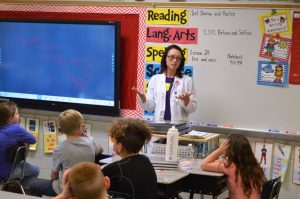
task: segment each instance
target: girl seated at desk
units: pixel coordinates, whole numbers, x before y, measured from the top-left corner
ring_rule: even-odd
[[[229,198],[234,199],[260,199],[261,190],[265,181],[264,173],[262,169],[258,163],[253,153],[249,142],[246,137],[242,136],[243,135],[231,134],[222,144],[219,148],[206,157],[201,166],[203,170],[207,171],[218,172],[222,172],[227,176],[226,180],[227,186],[229,190]],[[223,156],[223,160],[217,159],[221,156]]]

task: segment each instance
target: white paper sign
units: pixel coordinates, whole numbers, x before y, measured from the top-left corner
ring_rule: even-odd
[[[281,181],[283,181],[285,176],[289,161],[289,159],[291,151],[291,146],[289,145],[283,145],[285,144],[275,142],[274,145],[273,166],[272,164],[272,166],[273,170],[272,179],[276,178],[279,176],[281,176]]]
[[[267,179],[270,179],[271,174],[271,170],[272,156],[273,144],[267,143],[256,142],[255,149],[255,156],[258,161],[258,162],[263,170]]]
[[[300,146],[295,146],[294,160],[293,175],[293,183],[296,184],[300,185]]]

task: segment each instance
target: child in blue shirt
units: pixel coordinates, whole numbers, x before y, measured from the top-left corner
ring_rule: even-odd
[[[12,168],[12,163],[7,160],[7,153],[10,147],[16,146],[20,143],[33,144],[37,142],[34,136],[23,128],[19,126],[20,119],[17,105],[13,102],[9,101],[10,102],[0,102],[0,116],[1,114],[0,121],[0,179],[5,180],[8,178]],[[25,189],[29,189],[28,188],[29,183],[38,177],[40,170],[38,166],[30,164],[26,162],[24,168],[24,177],[22,183]],[[21,169],[18,165],[14,172],[14,176],[18,177],[21,173]]]

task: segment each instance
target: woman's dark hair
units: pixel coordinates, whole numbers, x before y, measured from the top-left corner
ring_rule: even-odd
[[[13,117],[15,113],[17,108],[18,108],[16,103],[12,102],[13,101],[9,101],[7,102],[0,102],[0,126],[5,125],[3,124],[7,124],[8,120],[12,117]]]
[[[228,137],[229,140],[228,147],[225,153],[225,156],[227,160],[227,165],[224,166],[228,168],[233,162],[236,166],[235,177],[236,175],[235,181],[237,182],[239,173],[243,184],[243,190],[246,196],[250,196],[252,192],[252,188],[256,189],[260,193],[262,189],[264,183],[266,179],[263,171],[254,155],[249,142],[245,136],[241,135],[233,134]]]
[[[109,132],[109,136],[113,139],[115,139],[117,143],[121,143],[125,149],[127,153],[137,153],[140,151],[144,144],[149,142],[152,136],[152,130],[144,121],[136,119],[128,118],[124,119],[120,119],[113,121],[110,127]]]
[[[175,49],[179,51],[180,51],[181,55],[181,61],[179,67],[178,67],[176,72],[176,76],[182,78],[182,71],[184,66],[185,60],[184,53],[182,49],[178,46],[173,44],[174,45],[171,45],[166,48],[161,60],[160,73],[160,74],[164,73],[167,69],[166,59],[167,59],[168,54],[171,49]]]

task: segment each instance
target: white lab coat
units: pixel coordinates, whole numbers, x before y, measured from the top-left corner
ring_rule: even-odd
[[[182,121],[188,121],[188,114],[193,112],[196,110],[197,104],[196,93],[192,78],[184,74],[182,78],[175,77],[174,81],[170,95],[171,121],[173,122]],[[139,103],[142,107],[144,109],[149,112],[154,112],[154,116],[153,121],[160,121],[164,120],[165,107],[166,93],[166,81],[165,83],[166,78],[165,74],[157,74],[152,77],[149,82],[146,96],[146,100],[143,104],[139,97]],[[183,100],[176,99],[176,95],[184,93],[188,93],[189,92],[194,93],[190,97],[190,101],[188,105],[184,106]]]

